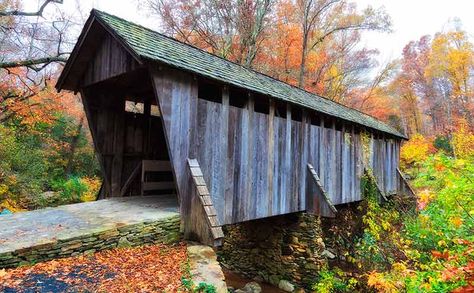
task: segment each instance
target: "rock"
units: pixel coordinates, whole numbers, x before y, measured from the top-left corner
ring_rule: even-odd
[[[294,236],[291,236],[290,242],[293,244],[298,244],[299,242],[299,241],[298,237]]]
[[[269,278],[269,283],[273,285],[278,286],[279,280],[278,276],[276,275],[271,275]]]
[[[48,199],[55,198],[57,195],[57,193],[53,191],[45,191],[47,192],[43,192],[41,195],[42,198],[44,199]]]
[[[122,237],[118,239],[117,247],[121,248],[125,248],[133,246],[132,245],[132,244],[126,237]]]
[[[194,283],[198,284],[202,282],[215,286],[217,293],[227,293],[227,288],[225,282],[225,277],[219,264],[217,261],[217,257],[213,249],[208,246],[190,243],[187,247],[189,262],[190,272]]]
[[[333,259],[337,256],[330,251],[326,249],[327,250],[324,250],[321,254],[321,256],[326,257],[330,259]]]
[[[313,263],[308,263],[304,265],[304,268],[308,270],[316,271],[319,270],[319,266],[317,264]]]
[[[289,282],[290,281],[284,280],[280,280],[278,286],[281,290],[288,292],[293,292],[295,289],[294,285]]]
[[[95,255],[93,254],[97,251],[94,249],[91,249],[84,251],[84,255],[90,256]]]
[[[257,282],[252,282],[248,283],[242,288],[235,291],[237,293],[261,293],[262,291],[262,290],[260,286]]]

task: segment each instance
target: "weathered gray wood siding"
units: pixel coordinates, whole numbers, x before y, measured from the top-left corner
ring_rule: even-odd
[[[94,57],[90,60],[82,82],[82,86],[85,86],[105,80],[119,75],[133,70],[139,67],[138,62],[109,34],[105,34],[94,54]]]
[[[307,186],[308,175],[307,164],[313,165],[321,180],[322,185],[335,205],[361,200],[360,181],[364,168],[362,157],[363,148],[360,134],[349,124],[337,128],[334,119],[319,117],[320,123],[312,123],[311,115],[317,115],[303,110],[301,121],[292,119],[292,111],[288,104],[285,118],[276,116],[274,102],[270,103],[269,115],[254,111],[254,96],[244,97],[247,101],[244,107],[235,107],[229,104],[229,93],[224,87],[222,103],[214,102],[198,98],[198,83],[192,76],[177,71],[165,69],[160,70],[152,69],[152,76],[165,127],[166,134],[181,200],[182,210],[187,214],[191,208],[188,198],[189,189],[185,169],[187,158],[194,158],[198,160],[217,212],[219,220],[222,224],[227,224],[306,210],[306,196],[315,196]],[[396,184],[394,179],[398,160],[398,148],[395,142],[381,138],[372,140],[374,154],[371,158],[374,169],[386,191],[391,191]]]
[[[389,195],[397,193],[397,177],[398,179],[397,171],[399,159],[400,142],[393,139],[389,139],[380,135],[371,137],[371,155],[370,166],[372,169],[378,184],[382,190],[387,195]]]

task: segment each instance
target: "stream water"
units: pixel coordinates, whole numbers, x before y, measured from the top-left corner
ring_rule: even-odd
[[[254,280],[246,278],[236,273],[223,268],[223,271],[225,276],[225,280],[228,287],[231,287],[235,289],[240,289],[244,287],[247,283],[251,282],[255,281]],[[262,293],[284,293],[286,292],[272,285],[266,283],[260,282],[256,282],[261,286],[262,290]]]
[[[5,215],[12,214],[12,212],[5,208],[6,209],[0,210],[0,216]]]

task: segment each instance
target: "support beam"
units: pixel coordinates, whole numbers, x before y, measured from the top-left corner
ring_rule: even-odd
[[[398,188],[397,193],[407,195],[411,197],[416,198],[417,197],[415,192],[409,183],[406,179],[404,175],[400,170],[399,168],[396,168],[399,185]]]
[[[337,210],[332,202],[330,198],[324,189],[320,181],[320,179],[315,169],[311,164],[307,164],[308,169],[310,173],[312,181],[316,184],[316,194],[315,198],[308,199],[307,207],[308,211],[322,216],[329,217],[334,217],[337,212]],[[320,203],[324,203],[329,210],[326,210]]]
[[[140,161],[133,170],[131,174],[127,180],[125,182],[122,188],[121,189],[120,196],[123,197],[127,191],[130,185],[133,181],[140,173],[139,171],[140,171],[142,164]]]

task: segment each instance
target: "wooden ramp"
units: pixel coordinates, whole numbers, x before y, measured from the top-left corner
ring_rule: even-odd
[[[190,184],[191,186],[189,194],[190,198],[189,205],[182,204],[181,209],[183,217],[184,227],[184,236],[186,239],[195,240],[211,246],[221,246],[224,235],[222,230],[222,226],[217,216],[217,213],[205,181],[203,175],[202,171],[197,160],[195,159],[188,159],[188,168],[191,180]]]

